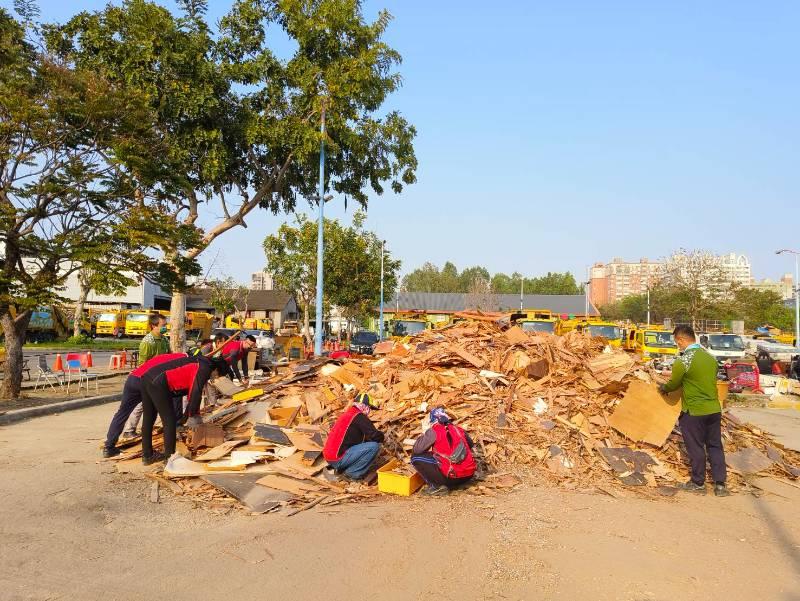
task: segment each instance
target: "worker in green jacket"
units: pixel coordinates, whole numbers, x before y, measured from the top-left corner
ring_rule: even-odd
[[[156,356],[170,352],[169,340],[167,336],[166,317],[158,313],[151,313],[148,319],[148,324],[150,328],[150,332],[144,336],[139,346],[139,363],[142,364]],[[143,413],[143,408],[140,402],[132,412],[123,433],[123,438],[130,438],[136,436],[136,431]]]
[[[730,494],[726,487],[726,467],[721,432],[721,407],[717,390],[717,361],[696,340],[696,334],[690,326],[682,325],[676,327],[673,333],[676,343],[681,352],[673,365],[671,379],[660,387],[661,393],[669,393],[682,387],[682,409],[679,419],[679,424],[691,465],[691,479],[680,487],[684,490],[705,495],[706,463],[708,457],[714,482],[714,492],[716,496],[726,496]]]

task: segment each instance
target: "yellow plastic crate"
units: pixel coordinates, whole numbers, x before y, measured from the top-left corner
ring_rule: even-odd
[[[401,464],[398,460],[393,459],[377,470],[379,491],[389,494],[394,494],[402,496],[410,496],[423,486],[424,482],[423,478],[417,473],[411,476],[394,473],[391,471]]]

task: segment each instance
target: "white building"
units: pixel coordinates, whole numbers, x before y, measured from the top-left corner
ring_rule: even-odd
[[[734,253],[719,256],[719,264],[726,277],[729,281],[746,287],[751,285],[752,281],[751,265],[747,256]]]
[[[131,279],[138,279],[139,283],[126,289],[124,293],[117,295],[103,295],[91,290],[87,298],[87,305],[115,309],[126,309],[143,308],[170,309],[171,295],[165,292],[156,284],[145,278],[131,274]],[[76,301],[80,293],[80,286],[78,281],[77,272],[67,278],[65,290],[59,293],[71,301]]]
[[[250,290],[274,290],[274,283],[272,275],[264,270],[259,272],[253,272],[251,276]]]

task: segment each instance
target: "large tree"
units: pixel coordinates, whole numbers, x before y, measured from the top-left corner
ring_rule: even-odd
[[[43,51],[34,22],[35,15],[29,3],[22,3],[24,25],[0,8],[0,169],[0,315],[7,355],[0,398],[16,398],[21,386],[22,347],[33,309],[62,301],[59,294],[67,278],[89,258],[101,257],[108,249],[98,242],[98,233],[130,219],[130,208],[137,202],[122,164],[159,149],[149,135],[149,110],[139,95],[113,85],[92,70],[74,69]],[[150,244],[152,227],[144,211],[132,221],[147,221],[141,230],[124,229],[127,242],[138,252]]]
[[[381,113],[381,106],[402,82],[395,69],[401,57],[382,40],[391,16],[383,10],[375,22],[365,21],[359,0],[236,0],[215,30],[205,21],[206,1],[182,0],[180,17],[147,0],[127,0],[96,13],[82,13],[50,35],[51,45],[77,64],[95,70],[122,86],[132,86],[147,93],[156,116],[153,126],[165,146],[170,169],[163,172],[159,196],[172,207],[174,216],[199,232],[201,243],[181,256],[193,260],[222,234],[237,226],[246,226],[245,217],[258,206],[276,212],[294,210],[298,196],[316,202],[320,142],[327,148],[326,187],[366,207],[369,189],[380,195],[387,181],[394,192],[415,181],[416,160],[412,144],[415,131],[398,112]],[[266,33],[276,27],[293,41],[292,56],[281,60],[269,45],[273,38]],[[172,324],[182,324],[186,298],[180,290],[173,295]],[[173,328],[173,345],[183,345],[181,326]],[[326,129],[320,133],[323,115]]]
[[[339,306],[349,320],[372,313],[380,298],[380,265],[382,245],[377,235],[364,229],[363,224],[364,215],[356,212],[353,225],[344,227],[338,220],[326,219],[324,223],[325,248],[324,259],[325,266],[324,277],[325,304]],[[307,341],[311,342],[309,325],[312,306],[316,299],[317,239],[317,223],[308,219],[305,215],[298,215],[294,224],[284,223],[275,234],[267,236],[264,243],[268,271],[272,273],[276,286],[292,292],[301,304]],[[390,252],[384,248],[384,293],[387,298],[393,294],[397,283],[400,261],[393,259]]]

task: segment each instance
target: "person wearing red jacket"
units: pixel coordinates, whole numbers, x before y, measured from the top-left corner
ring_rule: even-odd
[[[434,408],[429,415],[430,428],[415,442],[412,451],[411,463],[428,485],[423,492],[430,495],[446,495],[453,488],[469,481],[475,474],[477,467],[472,451],[473,443],[468,434],[460,427],[452,423],[450,418],[442,408]]]
[[[108,430],[103,452],[103,457],[108,458],[120,454],[120,450],[115,447],[123,431],[126,422],[136,407],[141,403],[142,397],[141,375],[154,366],[177,359],[186,357],[186,353],[167,353],[153,357],[135,369],[131,371],[124,385],[121,404],[112,419]]]
[[[142,462],[147,465],[167,459],[175,452],[177,421],[172,401],[173,397],[186,395],[188,399],[186,417],[199,416],[202,393],[207,382],[214,372],[221,376],[228,371],[228,364],[221,358],[210,359],[203,356],[184,356],[179,358],[152,366],[141,375],[142,387],[143,418],[142,427]],[[164,453],[154,453],[152,447],[152,434],[156,413],[160,416],[163,428]]]
[[[228,375],[237,378],[245,386],[249,385],[247,356],[249,352],[256,344],[256,340],[254,336],[248,335],[244,340],[231,340],[224,345],[221,350],[221,357],[227,362],[230,367]],[[239,370],[239,362],[242,366],[242,374]]]
[[[384,439],[384,434],[376,429],[368,417],[370,410],[379,406],[365,393],[360,393],[356,398],[352,406],[347,409],[336,421],[332,427],[323,450],[323,457],[336,474],[343,474],[348,478],[354,480],[360,480],[367,474],[380,449],[380,444]]]

